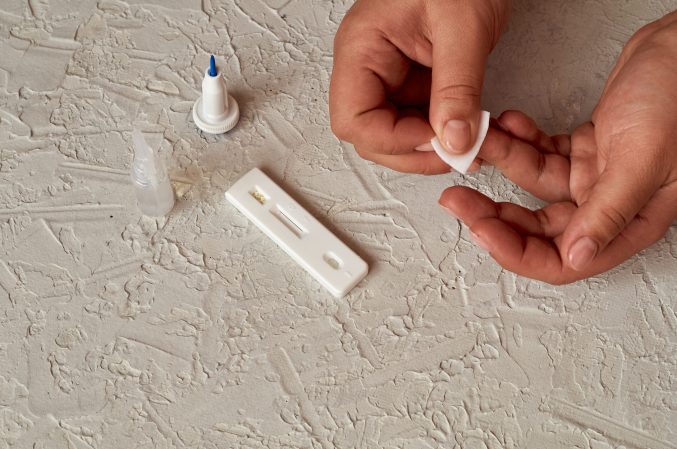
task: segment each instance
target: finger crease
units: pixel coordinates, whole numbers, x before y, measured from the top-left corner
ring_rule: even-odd
[[[545,172],[547,163],[545,155],[539,152],[537,156],[537,161],[536,180],[535,180],[537,184],[540,184],[543,176]]]
[[[599,209],[599,213],[609,221],[615,228],[615,232],[619,233],[625,229],[628,223],[628,221],[622,213],[612,207]]]
[[[541,210],[536,210],[535,215],[537,219],[537,223],[539,227],[539,230],[542,235],[546,235],[546,231],[550,226],[550,220],[547,214],[541,209]]]

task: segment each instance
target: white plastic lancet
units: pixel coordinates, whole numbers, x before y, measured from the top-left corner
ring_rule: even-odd
[[[488,132],[490,119],[490,113],[486,111],[482,111],[479,126],[477,138],[472,148],[467,153],[456,155],[452,154],[446,151],[437,137],[433,138],[431,141],[434,150],[441,159],[455,170],[463,174],[466,174],[470,166],[478,154],[485,139]]]
[[[150,216],[164,216],[173,208],[175,200],[174,193],[164,164],[148,144],[139,130],[135,128],[132,133],[135,154],[130,176],[135,189],[139,207],[144,214]]]
[[[202,85],[202,94],[194,104],[192,114],[195,124],[204,132],[212,134],[221,134],[229,131],[238,123],[240,114],[238,103],[232,96],[228,94],[226,83],[222,75],[218,71],[216,65],[214,56],[210,56],[210,67],[206,70]]]

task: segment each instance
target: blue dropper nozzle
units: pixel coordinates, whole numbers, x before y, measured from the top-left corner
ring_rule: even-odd
[[[216,67],[215,59],[214,55],[211,55],[210,58],[210,65],[209,69],[208,74],[213,77],[216,77],[218,73]]]

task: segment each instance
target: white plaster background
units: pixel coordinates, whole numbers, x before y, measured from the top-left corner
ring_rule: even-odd
[[[466,230],[439,210],[436,201],[443,188],[456,182],[474,186],[494,196],[532,206],[539,204],[487,166],[478,176],[422,177],[395,173],[363,161],[330,134],[326,102],[334,32],[350,2],[315,0],[2,0],[0,14],[0,448],[437,448],[677,448],[677,226],[658,244],[608,274],[559,289],[508,274],[470,243]],[[511,27],[491,60],[484,102],[489,111],[518,108],[533,114],[549,131],[564,132],[588,117],[615,57],[634,30],[677,6],[675,0],[580,0],[564,2],[517,0]],[[263,168],[370,262],[371,274],[347,298],[334,300],[223,199],[223,192],[254,165]],[[180,200],[166,221],[141,218],[125,174],[132,160],[130,129],[139,126],[168,162]],[[226,136],[203,136],[188,117],[210,52],[217,54],[244,113],[238,128]]]

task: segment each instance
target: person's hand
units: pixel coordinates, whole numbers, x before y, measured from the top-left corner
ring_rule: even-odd
[[[364,158],[402,172],[433,174],[448,172],[450,168],[436,156],[429,143],[436,133],[449,151],[461,153],[468,151],[476,138],[480,114],[480,97],[487,57],[499,38],[510,8],[510,0],[357,0],[340,25],[334,44],[334,66],[330,89],[330,111],[332,130],[341,139],[353,143],[358,153]]]
[[[581,126],[570,136],[547,137],[527,116],[513,111],[504,113],[495,124],[498,129],[492,129],[479,156],[493,164],[518,185],[552,204],[535,212],[510,203],[496,203],[478,192],[462,187],[452,187],[443,193],[440,203],[469,226],[477,243],[486,249],[504,268],[519,274],[557,284],[568,283],[603,272],[621,263],[661,238],[677,217],[677,11],[639,31],[628,43],[606,85],[601,99],[593,115],[593,122]]]

